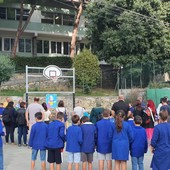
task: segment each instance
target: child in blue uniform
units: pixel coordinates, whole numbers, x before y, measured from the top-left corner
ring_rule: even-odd
[[[152,162],[151,163],[151,168],[154,170],[169,170],[170,168],[170,123],[167,122],[168,117],[168,113],[167,110],[162,110],[159,115],[160,117],[160,124],[159,124],[154,127],[154,132],[151,141],[151,146],[153,154]]]
[[[54,163],[56,163],[56,170],[60,170],[61,168],[61,162],[62,164],[61,155],[61,151],[64,147],[65,137],[65,126],[63,122],[64,122],[64,113],[62,112],[58,112],[54,120],[50,123],[49,123],[48,127],[47,134],[46,146],[48,150],[48,158],[47,160],[50,164],[50,170],[54,170]]]
[[[132,164],[132,170],[137,170],[137,165],[139,168],[139,170],[144,170],[143,162],[144,158],[144,153],[146,153],[148,148],[147,138],[145,129],[142,127],[141,126],[142,122],[142,118],[141,117],[137,115],[137,117],[136,115],[134,119],[135,125],[136,126],[133,126],[134,139],[132,143],[130,149],[131,147],[130,152]]]
[[[125,116],[125,112],[122,110],[118,110],[115,115],[116,116],[115,123],[113,123],[111,128],[110,131],[109,136],[112,141],[112,159],[116,160],[115,161],[114,168],[116,170],[126,170],[127,168],[127,161],[129,158],[129,147],[133,140],[133,133],[131,125],[125,121],[124,120]]]
[[[4,166],[3,155],[3,142],[1,136],[4,136],[3,125],[0,117],[0,170],[4,170]]]
[[[75,166],[75,170],[79,170],[79,165],[81,158],[81,153],[80,155],[81,150],[82,138],[82,131],[80,127],[78,125],[80,121],[80,117],[77,115],[73,115],[72,117],[72,121],[73,125],[68,128],[66,135],[66,142],[67,140],[66,146],[66,150],[68,153],[68,170],[72,170],[72,165],[74,162]]]
[[[88,162],[88,170],[92,170],[93,154],[95,150],[96,136],[96,129],[95,125],[91,123],[89,118],[87,116],[83,116],[81,119],[82,125],[80,126],[82,130],[83,137],[83,141],[81,147],[81,161],[83,162],[82,165],[82,170],[86,170],[86,165]]]
[[[97,133],[97,149],[96,149],[98,153],[98,158],[99,168],[100,170],[104,170],[104,161],[107,161],[107,170],[111,170],[112,168],[112,161],[111,154],[112,150],[111,141],[109,138],[109,130],[111,127],[113,123],[113,122],[110,121],[110,115],[111,111],[108,109],[104,109],[103,114],[103,119],[99,121],[96,123]]]
[[[36,123],[32,126],[30,135],[29,146],[32,147],[32,157],[31,166],[31,170],[34,170],[35,165],[35,161],[37,157],[38,152],[40,149],[40,155],[42,170],[45,170],[46,168],[46,150],[45,145],[47,134],[47,126],[42,120],[42,114],[41,112],[37,112],[35,115]]]

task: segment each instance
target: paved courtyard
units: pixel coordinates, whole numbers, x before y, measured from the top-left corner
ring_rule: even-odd
[[[19,147],[17,145],[5,144],[4,147],[4,154],[5,170],[30,170],[31,151],[32,150],[28,148],[23,146]],[[146,156],[145,157],[144,164],[145,170],[150,170],[150,168],[149,168],[152,157],[152,155],[148,149],[148,153],[144,155]],[[63,157],[64,157],[64,161],[62,164],[62,170],[67,170],[67,154],[65,151]],[[97,158],[97,154],[95,153],[94,155],[93,170],[98,170]],[[38,157],[36,164],[35,170],[40,170],[41,168],[40,162]],[[131,170],[131,163],[132,162],[128,161],[128,170]],[[47,170],[49,170],[49,165],[47,162]],[[81,170],[81,166],[80,169]]]

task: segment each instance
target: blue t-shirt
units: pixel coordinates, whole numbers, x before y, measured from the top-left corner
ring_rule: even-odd
[[[4,108],[2,107],[0,107],[0,115],[2,115]]]

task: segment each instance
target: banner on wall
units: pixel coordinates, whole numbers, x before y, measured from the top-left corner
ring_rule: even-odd
[[[51,109],[55,109],[57,107],[58,99],[57,95],[55,94],[47,94],[46,97],[46,101],[47,107]]]

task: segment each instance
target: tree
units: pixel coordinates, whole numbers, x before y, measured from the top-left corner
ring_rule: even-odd
[[[27,19],[24,23],[23,25],[24,6],[24,0],[20,0],[20,17],[17,30],[15,39],[14,44],[12,48],[11,56],[14,57],[16,56],[16,52],[18,44],[19,39],[23,33],[29,23],[31,17],[36,7],[36,2],[35,4],[31,4],[31,7],[28,18]]]
[[[75,56],[74,60],[73,61],[73,67],[75,67],[76,82],[78,82],[75,84],[82,86],[83,88],[83,89],[87,90],[86,92],[88,93],[90,89],[96,85],[100,77],[100,71],[99,62],[97,58],[97,56],[93,55],[90,51],[85,49],[79,55]]]
[[[13,62],[12,62],[8,56],[1,55],[0,58],[0,87],[2,83],[3,82],[8,81],[12,76],[13,75],[15,70],[15,66]]]
[[[110,0],[106,1],[100,1],[89,4],[86,11],[86,15],[89,23],[87,27],[88,31],[87,32],[88,37],[92,45],[92,50],[99,58],[118,66],[123,65],[127,63],[143,61],[144,62],[160,59],[164,59],[169,57],[170,51],[170,36],[169,29],[166,25],[161,18],[163,18],[163,13],[162,9],[163,3],[158,0],[151,0],[147,1],[139,0],[135,1],[119,0],[116,1]]]
[[[169,59],[170,53],[170,34],[169,21],[170,11],[168,7],[170,6],[170,2],[165,2],[157,0],[115,0],[101,1],[103,0],[92,3],[89,4],[86,9],[86,16],[88,21],[87,30],[87,36],[91,44],[92,48],[92,52],[97,55],[100,60],[104,60],[112,64],[120,70],[122,66],[124,70],[123,76],[127,78],[127,80],[132,80],[132,75],[136,82],[141,82],[140,85],[146,87],[149,81],[154,80],[155,75],[161,59],[165,61],[165,60]],[[129,75],[128,69],[130,68],[131,72]],[[162,65],[165,67],[165,64]],[[130,67],[133,66],[133,69]]]
[[[76,17],[74,24],[73,32],[72,35],[71,44],[70,57],[72,57],[73,58],[75,53],[76,39],[78,31],[79,24],[81,15],[82,15],[83,9],[83,0],[80,1],[79,7],[78,7],[75,5],[73,0],[72,1],[72,2],[74,5],[76,9],[76,14],[75,19]]]

